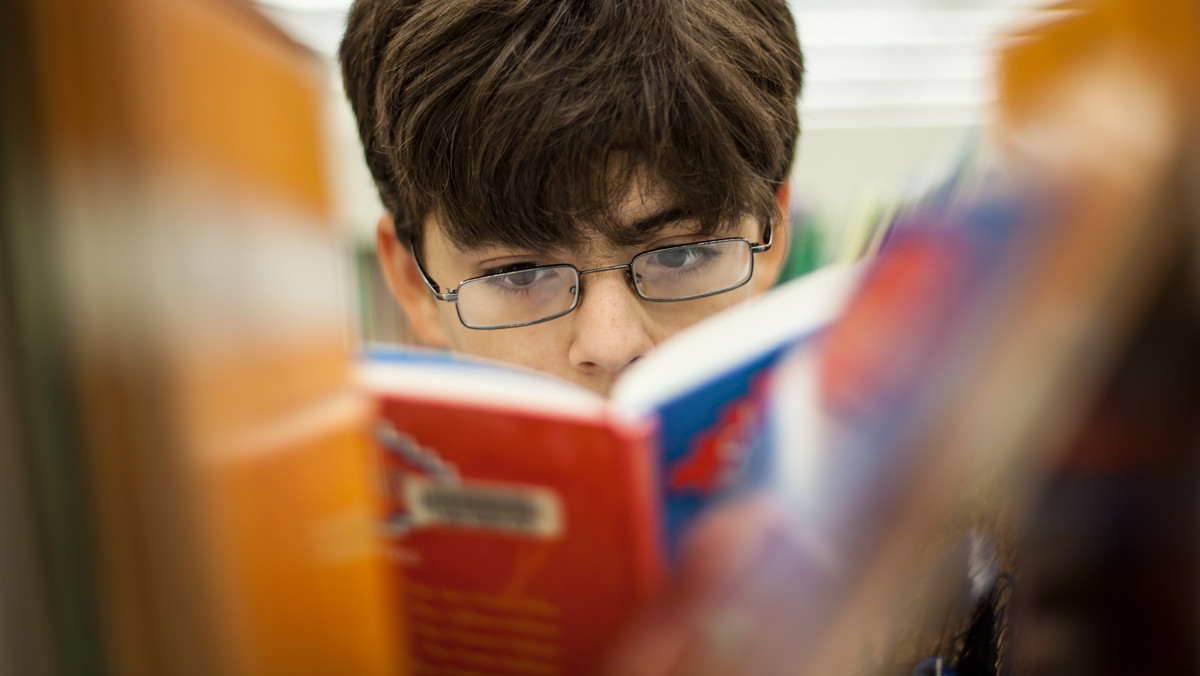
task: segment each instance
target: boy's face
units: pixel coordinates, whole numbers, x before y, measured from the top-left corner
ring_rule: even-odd
[[[512,363],[563,378],[606,395],[620,372],[663,340],[695,322],[767,288],[777,277],[786,247],[786,227],[776,228],[772,249],[755,255],[753,280],[737,289],[706,298],[672,302],[650,302],[639,298],[622,269],[584,275],[577,308],[564,316],[534,325],[492,330],[469,329],[460,322],[454,302],[436,301],[420,277],[406,243],[397,242],[390,218],[383,218],[377,234],[381,257],[391,287],[423,339],[431,344],[445,346],[456,352]],[[470,248],[450,241],[432,216],[425,222],[421,261],[427,274],[444,289],[454,289],[460,282],[511,265],[568,263],[583,270],[629,263],[634,256],[648,249],[706,239],[694,233],[694,223],[682,221],[670,224],[643,243],[633,246],[616,246],[600,237],[591,238],[581,250],[532,251],[502,247]],[[634,191],[619,205],[615,214],[624,224],[633,224],[666,211],[671,205],[642,191]],[[762,242],[764,226],[758,219],[746,218],[721,237],[742,237],[752,242]]]

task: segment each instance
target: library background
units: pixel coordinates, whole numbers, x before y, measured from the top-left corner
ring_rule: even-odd
[[[726,664],[678,665],[661,673],[1112,674],[1200,672],[1200,348],[1200,5],[1190,0],[894,0],[791,0],[808,69],[790,206],[792,237],[785,277],[798,282],[824,267],[855,262],[864,268],[862,288],[824,334],[820,367],[834,428],[831,449],[886,459],[867,480],[879,501],[829,500],[821,523],[852,524],[831,538],[856,556],[831,586],[784,551],[763,576],[786,609],[749,598],[733,624],[703,635],[716,644],[741,631],[763,636]],[[356,380],[356,359],[366,346],[408,344],[416,340],[378,273],[372,235],[380,211],[333,61],[348,3],[331,0],[32,0],[9,7],[0,30],[0,674],[565,674],[556,654],[434,665],[413,656],[442,639],[420,631],[400,569],[381,542],[382,482],[373,431],[376,404]],[[987,591],[942,583],[964,571]],[[829,485],[860,486],[831,471]]]

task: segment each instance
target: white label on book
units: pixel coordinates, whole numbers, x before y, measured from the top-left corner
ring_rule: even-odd
[[[545,488],[480,482],[438,481],[415,477],[406,477],[403,489],[405,503],[408,507],[411,527],[418,528],[445,526],[502,532],[534,537],[550,538],[557,537],[562,531],[563,520],[560,500],[555,493]]]

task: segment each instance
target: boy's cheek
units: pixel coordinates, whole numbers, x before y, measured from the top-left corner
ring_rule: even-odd
[[[442,335],[445,343],[436,347],[444,347],[455,351],[459,351],[456,338],[458,331],[465,328],[458,319],[455,305],[452,303],[438,303],[439,322],[442,329]]]
[[[566,364],[565,355],[568,336],[563,335],[563,326],[554,321],[526,327],[492,330],[475,330],[464,327],[452,311],[448,318],[443,315],[443,324],[447,338],[447,347],[457,353],[490,359],[560,375]]]
[[[742,303],[752,298],[756,294],[754,289],[749,283],[734,290],[708,298],[672,303],[656,304],[653,324],[657,335],[663,339],[706,319],[726,309]]]

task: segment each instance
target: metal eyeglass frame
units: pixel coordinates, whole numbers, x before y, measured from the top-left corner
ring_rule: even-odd
[[[528,269],[547,268],[570,268],[574,270],[579,280],[577,287],[582,283],[582,276],[589,274],[624,269],[626,279],[640,299],[650,302],[673,302],[699,299],[727,293],[743,286],[752,279],[754,271],[754,254],[762,253],[772,248],[774,227],[773,220],[768,220],[764,232],[764,242],[755,244],[742,237],[722,238],[660,247],[642,252],[636,255],[626,264],[581,270],[570,264],[564,263],[533,267]],[[745,279],[736,285],[713,292],[678,298],[651,298],[644,295],[633,278],[632,267],[635,262],[644,256],[676,248],[739,240],[751,245],[750,269]],[[483,275],[462,280],[454,290],[443,291],[425,270],[416,252],[415,241],[409,240],[409,249],[424,282],[436,299],[445,302],[456,302],[461,288],[464,284],[512,273],[506,272]],[[578,307],[581,290],[576,288],[571,306],[557,314],[531,321],[493,326],[473,326],[464,320],[456,305],[456,312],[460,321],[465,327],[475,330],[491,330],[522,327],[545,322],[564,316]]]

